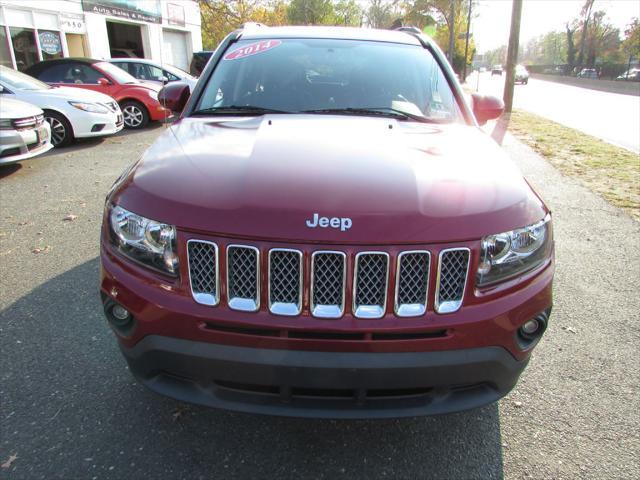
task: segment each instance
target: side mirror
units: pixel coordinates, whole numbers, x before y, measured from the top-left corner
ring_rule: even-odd
[[[169,80],[166,76],[162,76],[161,78],[160,76],[160,80],[163,85],[167,84],[169,81]]]
[[[473,112],[479,125],[484,125],[489,120],[495,119],[501,116],[504,110],[504,104],[502,100],[496,97],[487,95],[483,95],[476,93],[472,94],[473,106]]]
[[[184,108],[190,96],[190,89],[188,84],[181,82],[172,82],[163,87],[158,94],[158,99],[161,105],[175,113],[180,114]]]
[[[111,82],[107,79],[103,77],[99,77],[97,81],[99,85],[104,86],[106,86],[111,85]]]
[[[4,93],[4,88],[1,84],[0,87],[0,93]]]

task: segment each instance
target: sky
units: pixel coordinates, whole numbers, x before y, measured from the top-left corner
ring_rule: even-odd
[[[552,30],[564,30],[565,23],[578,16],[585,0],[524,0],[521,24],[520,44],[524,44],[530,39]],[[480,0],[476,11],[478,15],[472,22],[472,30],[478,52],[482,53],[508,43],[512,3],[512,0]],[[640,0],[595,0],[594,10],[605,10],[611,23],[622,32],[633,17],[640,17]]]

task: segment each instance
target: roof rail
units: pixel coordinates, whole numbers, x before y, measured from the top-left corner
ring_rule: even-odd
[[[261,23],[255,22],[244,22],[246,23],[242,24],[240,28],[242,29],[259,28],[267,28],[268,26]]]
[[[423,33],[418,27],[412,26],[402,26],[394,29],[397,31],[409,32],[412,33],[419,34]]]

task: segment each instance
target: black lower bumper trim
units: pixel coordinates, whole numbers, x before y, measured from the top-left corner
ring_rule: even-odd
[[[159,336],[148,336],[131,349],[122,348],[133,374],[151,390],[183,401],[230,410],[285,416],[331,418],[382,418],[441,414],[478,407],[498,400],[513,388],[528,360],[518,361],[501,347],[431,352],[383,353],[328,352],[263,349],[213,344]]]

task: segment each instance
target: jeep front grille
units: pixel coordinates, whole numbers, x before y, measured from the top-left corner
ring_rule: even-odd
[[[379,318],[383,316],[386,308],[388,280],[388,271],[389,257],[387,253],[381,252],[362,252],[356,255],[354,281],[353,306],[353,313],[356,317],[365,318]]]
[[[346,276],[346,256],[343,252],[327,251],[317,251],[312,254],[311,293],[311,312],[313,316],[323,318],[338,318],[342,316],[344,312],[345,284]]]
[[[395,312],[398,316],[405,317],[420,316],[426,312],[427,302],[428,284],[430,269],[430,253],[427,251],[407,251],[399,253],[397,265],[395,299]]]
[[[192,296],[197,303],[209,306],[219,305],[221,293],[226,292],[226,301],[230,309],[251,312],[261,310],[261,292],[268,311],[276,315],[294,316],[302,313],[304,306],[314,318],[339,319],[351,308],[349,313],[358,318],[369,319],[382,318],[387,312],[388,298],[392,299],[394,313],[399,317],[417,317],[427,314],[430,297],[436,313],[445,314],[457,311],[463,303],[470,261],[470,250],[466,248],[454,248],[442,250],[433,266],[436,270],[434,286],[430,285],[432,252],[428,250],[408,250],[399,252],[393,257],[383,251],[363,251],[352,257],[341,251],[326,250],[308,251],[310,271],[305,278],[304,256],[302,251],[284,248],[262,249],[268,260],[266,271],[261,270],[261,250],[250,245],[230,245],[223,247],[222,262],[216,244],[208,241],[192,239],[187,244],[189,279]],[[395,275],[393,286],[389,284],[391,259]],[[219,269],[225,259],[224,279],[220,280]],[[303,300],[303,294],[308,296],[308,305]],[[305,289],[304,278],[311,283]],[[347,295],[348,284],[351,295]]]
[[[297,315],[301,312],[302,302],[302,253],[296,250],[275,248],[270,250],[269,255],[269,281],[268,285],[269,295],[269,309],[272,313],[291,316]]]
[[[189,276],[192,294],[195,301],[200,304],[212,306],[216,305],[219,301],[218,251],[217,245],[211,242],[195,240],[189,240],[187,247],[189,270]]]
[[[254,247],[235,245],[231,245],[227,247],[227,280],[228,300],[229,308],[244,311],[256,311],[259,307],[260,280],[259,257],[259,250]]]
[[[449,313],[457,311],[461,306],[464,294],[468,271],[470,258],[470,251],[466,248],[458,248],[444,250],[440,252],[438,269],[435,304],[435,310],[439,313]]]

